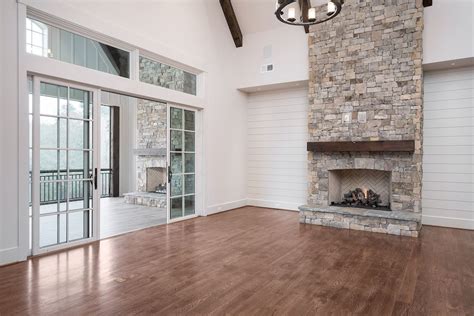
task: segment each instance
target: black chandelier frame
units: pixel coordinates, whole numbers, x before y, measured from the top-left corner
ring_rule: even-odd
[[[327,15],[327,18],[320,20],[309,21],[305,21],[303,15],[300,16],[300,20],[296,19],[293,21],[289,21],[284,18],[284,9],[291,4],[297,2],[297,0],[278,0],[277,3],[278,7],[275,12],[277,19],[281,22],[289,25],[300,26],[308,26],[323,23],[328,21],[339,15],[342,9],[342,5],[344,4],[344,0],[331,0],[332,3],[334,3],[336,10],[333,12]],[[300,1],[300,12],[302,12],[301,4],[301,0]],[[302,0],[304,1],[308,1],[310,4],[310,0]],[[311,6],[308,6],[308,11]]]

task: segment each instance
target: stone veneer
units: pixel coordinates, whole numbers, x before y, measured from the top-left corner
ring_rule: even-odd
[[[139,61],[139,77],[140,81],[156,85],[162,87],[186,93],[196,95],[196,75],[185,71],[159,62],[140,56]]]
[[[124,194],[125,203],[145,206],[149,207],[166,208],[167,203],[166,202],[167,199],[166,194],[155,193],[141,192],[133,192]]]
[[[146,169],[150,167],[162,167],[166,168],[167,164],[166,159],[167,133],[167,107],[166,103],[157,102],[139,99],[137,106],[137,135],[136,139],[137,149],[163,149],[163,155],[138,155],[136,159],[137,175],[137,190],[141,192],[146,192]]]
[[[421,226],[421,214],[412,212],[405,212],[393,211],[391,212],[367,209],[340,207],[332,207],[329,209],[325,207],[309,206],[305,205],[300,207],[300,223],[313,224],[332,227],[366,231],[413,237],[418,237]]]
[[[309,205],[328,207],[329,171],[337,169],[363,169],[391,171],[391,208],[395,211],[421,213],[422,154],[422,49],[423,9],[421,0],[346,0],[340,15],[328,22],[312,26],[309,41],[309,141],[367,141],[390,140],[415,140],[415,153],[373,153],[357,152],[335,153],[309,153]],[[380,231],[392,233],[381,227]]]

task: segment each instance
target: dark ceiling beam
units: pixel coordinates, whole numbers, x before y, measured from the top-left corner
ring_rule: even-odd
[[[299,6],[301,8],[302,14],[303,22],[308,22],[308,11],[310,7],[310,0],[298,0]],[[305,25],[304,27],[305,33],[309,33],[309,25]]]
[[[431,0],[423,0],[423,6],[426,7],[432,6],[432,2],[434,1]]]
[[[243,43],[243,37],[238,21],[231,3],[231,0],[219,0],[226,20],[233,39],[236,47],[242,47]]]

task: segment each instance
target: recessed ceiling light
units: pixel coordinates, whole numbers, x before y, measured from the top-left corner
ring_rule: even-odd
[[[450,64],[452,65],[453,66],[457,63],[454,62]]]

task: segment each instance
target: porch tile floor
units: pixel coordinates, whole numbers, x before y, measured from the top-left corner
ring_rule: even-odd
[[[149,227],[160,225],[166,223],[166,208],[149,207],[138,205],[127,204],[121,196],[117,198],[103,198],[100,200],[101,204],[100,225],[100,237],[101,239]],[[45,217],[41,225],[42,233],[40,239],[41,245],[55,244],[57,239],[57,216]],[[82,221],[74,220],[70,220],[70,239],[81,238],[82,234]],[[57,211],[57,204],[42,206],[42,211],[46,213]],[[76,208],[82,208],[81,202],[72,202],[69,207]],[[61,231],[65,232],[66,221],[61,223]]]
[[[101,215],[100,219],[101,233],[101,238],[105,238],[136,230],[159,225],[166,223],[166,209],[163,208],[149,207],[138,205],[133,205],[125,203],[124,198],[118,197],[120,198],[105,198],[101,199]]]

